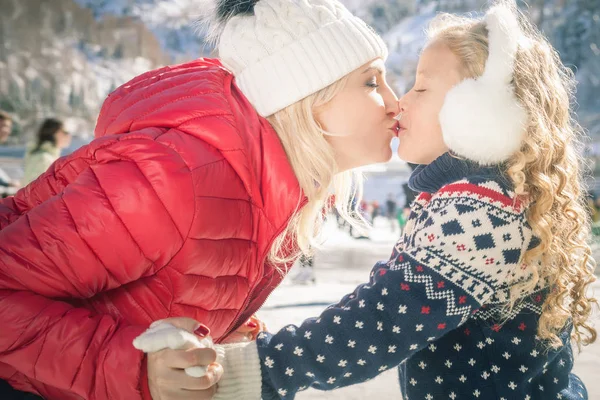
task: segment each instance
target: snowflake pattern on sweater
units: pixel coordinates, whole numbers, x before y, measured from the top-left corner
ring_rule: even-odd
[[[469,399],[587,399],[586,387],[570,372],[573,362],[568,330],[563,333],[564,347],[549,352],[534,334],[546,291],[540,286],[523,298],[508,317],[499,312],[511,287],[530,275],[519,263],[521,256],[535,241],[525,218],[525,207],[516,199],[503,178],[492,168],[471,168],[477,172],[462,179],[448,179],[433,193],[422,193],[414,203],[402,238],[397,244],[389,261],[380,263],[373,268],[369,282],[324,311],[320,317],[307,320],[300,326],[289,325],[274,335],[261,333],[257,342],[263,377],[263,399],[293,399],[296,393],[309,387],[328,390],[365,381],[388,369],[399,366],[400,385],[406,400]],[[464,173],[465,168],[440,168],[448,174]],[[462,161],[444,158],[435,162],[457,163]]]

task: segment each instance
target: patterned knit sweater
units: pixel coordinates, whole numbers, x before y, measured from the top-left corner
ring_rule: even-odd
[[[378,263],[372,270],[370,280],[316,318],[306,320],[299,326],[290,325],[275,334],[261,333],[256,343],[246,347],[243,354],[230,357],[219,398],[254,398],[247,391],[262,379],[262,399],[293,399],[296,393],[309,387],[329,390],[366,381],[388,369],[399,366],[400,384],[405,400],[422,400],[461,399],[488,400],[587,399],[587,392],[579,379],[571,373],[573,362],[569,328],[562,335],[564,346],[551,351],[536,336],[539,315],[547,290],[540,287],[525,295],[509,315],[501,312],[511,286],[530,275],[526,266],[520,265],[519,260],[526,250],[537,243],[525,219],[525,206],[518,201],[498,167],[483,168],[445,154],[428,166],[416,168],[409,182],[414,189],[422,192],[414,204],[402,238],[397,244],[389,261]],[[251,374],[252,359],[260,362],[262,376]],[[246,396],[228,394],[238,385],[246,387]]]

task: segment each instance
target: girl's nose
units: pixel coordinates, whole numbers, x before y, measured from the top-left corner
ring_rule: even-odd
[[[405,112],[406,107],[405,100],[405,96],[401,96],[403,97],[399,98],[397,102],[398,112]]]

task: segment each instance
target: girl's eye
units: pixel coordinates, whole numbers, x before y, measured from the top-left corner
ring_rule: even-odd
[[[421,93],[427,91],[424,89],[420,90],[415,90],[415,92]]]

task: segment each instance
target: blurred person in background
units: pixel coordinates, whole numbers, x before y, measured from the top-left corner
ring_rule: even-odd
[[[13,124],[13,120],[11,115],[4,111],[0,110],[0,144],[4,144],[8,139],[12,131]],[[7,188],[17,188],[20,186],[20,182],[16,180],[11,179],[7,173],[0,167],[0,191],[4,194]]]
[[[4,111],[0,110],[0,144],[4,144],[6,142],[12,131],[13,123],[12,116],[8,113]]]
[[[47,170],[60,156],[62,150],[70,145],[71,141],[71,135],[65,130],[63,121],[53,118],[47,118],[41,125],[37,133],[35,141],[30,144],[27,149],[24,161],[24,170],[23,185],[27,185]]]
[[[292,279],[293,283],[300,284],[310,284],[308,283],[316,284],[316,278],[314,270],[314,255],[309,256],[301,255],[299,261],[299,265],[300,269],[296,275]]]
[[[396,222],[397,215],[396,217],[397,209],[397,202],[393,193],[389,193],[388,198],[386,201],[386,213],[388,220],[390,223],[390,228],[392,232],[396,231]]]
[[[381,212],[379,203],[375,200],[373,200],[371,204],[371,220],[374,225],[375,218],[379,216]]]

